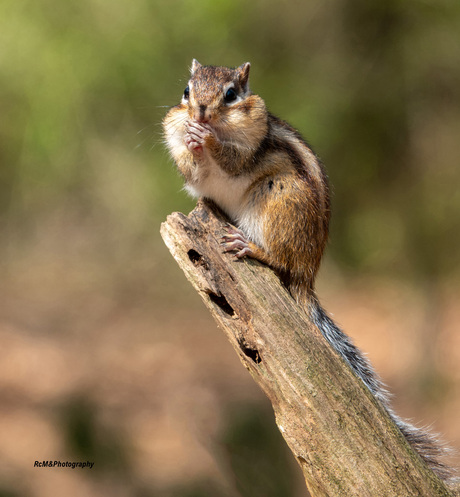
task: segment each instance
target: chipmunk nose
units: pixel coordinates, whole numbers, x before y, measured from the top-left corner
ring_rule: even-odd
[[[206,105],[199,105],[197,109],[195,110],[194,115],[194,119],[198,122],[206,123],[207,122],[211,119],[211,114],[208,109]]]

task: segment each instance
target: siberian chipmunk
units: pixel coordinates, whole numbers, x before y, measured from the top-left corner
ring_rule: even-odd
[[[226,213],[237,227],[230,227],[223,239],[225,251],[235,251],[237,257],[251,257],[267,264],[275,270],[294,298],[305,305],[313,322],[387,410],[412,446],[441,478],[449,479],[452,472],[437,459],[444,451],[433,437],[400,419],[390,408],[387,392],[368,361],[324,311],[314,293],[314,282],[327,240],[330,215],[330,205],[328,181],[322,164],[297,131],[285,122],[269,113],[262,98],[249,90],[249,62],[235,68],[204,66],[193,59],[190,79],[179,104],[169,110],[163,122],[166,144],[185,181],[185,188],[192,196],[210,198]]]

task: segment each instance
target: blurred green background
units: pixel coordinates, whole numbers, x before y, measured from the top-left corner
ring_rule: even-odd
[[[453,0],[386,0],[274,1],[107,0],[53,1],[3,0],[0,4],[0,329],[3,353],[0,369],[0,496],[51,496],[56,488],[67,495],[257,496],[306,495],[301,479],[271,420],[271,411],[175,265],[159,237],[159,224],[174,210],[190,211],[194,204],[181,190],[182,184],[162,144],[161,120],[168,107],[177,104],[185,86],[192,57],[205,64],[234,66],[251,61],[251,89],[263,97],[271,111],[299,129],[325,163],[334,190],[331,239],[319,283],[325,304],[365,350],[399,398],[398,409],[441,431],[460,448],[459,286],[460,274],[460,2]],[[95,460],[93,471],[33,469],[33,460]],[[259,474],[269,474],[272,479],[258,481]]]

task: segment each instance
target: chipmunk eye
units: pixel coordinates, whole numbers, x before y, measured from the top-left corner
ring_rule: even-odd
[[[233,88],[229,88],[226,93],[224,98],[227,103],[234,101],[237,97],[237,93],[236,92]]]
[[[184,94],[183,95],[186,100],[190,99],[189,98],[190,91],[189,86],[187,86],[184,91]]]

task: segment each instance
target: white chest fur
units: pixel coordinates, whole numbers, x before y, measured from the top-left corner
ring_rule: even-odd
[[[204,196],[213,200],[233,219],[237,218],[241,209],[246,202],[247,192],[252,180],[246,176],[230,176],[217,165],[212,159],[208,159],[205,164],[200,165],[198,173],[195,177],[196,179],[193,184],[186,186],[187,191],[194,196]]]
[[[245,234],[250,240],[263,247],[263,237],[262,224],[258,210],[251,203],[248,195],[248,191],[254,179],[245,175],[233,176],[229,175],[218,166],[210,157],[202,167],[204,168],[200,172],[198,181],[191,185],[189,184],[184,187],[192,196],[196,197],[203,196],[212,199],[222,210],[228,214],[231,219]]]

